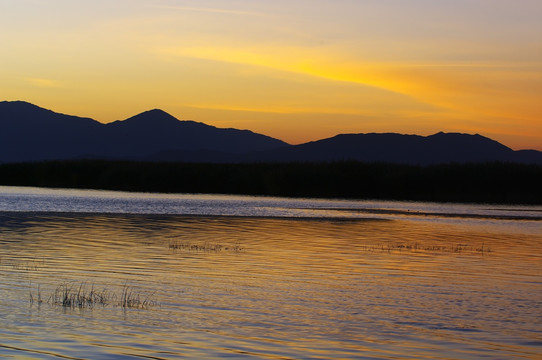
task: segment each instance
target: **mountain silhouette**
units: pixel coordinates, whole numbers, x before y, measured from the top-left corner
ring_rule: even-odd
[[[59,114],[22,101],[14,102],[0,102],[0,162],[18,162],[48,160],[70,158],[92,152],[100,129],[103,124],[91,119]]]
[[[342,134],[329,138],[298,145],[290,145],[280,140],[246,130],[218,128],[194,121],[182,121],[159,109],[149,110],[129,118],[106,124],[87,118],[60,114],[23,101],[2,101],[0,105],[0,163],[27,162],[74,159],[105,159],[149,161],[230,163],[239,162],[320,162],[343,161],[379,162],[425,165],[447,163],[509,162],[542,164],[542,152],[533,150],[515,151],[489,138],[479,135],[441,132],[430,136],[408,135],[394,133]]]
[[[542,153],[537,151],[530,151],[526,153],[517,152],[493,140],[477,134],[473,135],[456,133],[445,133],[441,132],[430,136],[406,135],[391,133],[343,134],[334,137],[280,149],[259,154],[254,159],[277,162],[290,161],[303,162],[332,161],[386,162],[391,163],[425,165],[456,162],[463,163],[502,161],[542,163]]]
[[[266,150],[289,145],[284,142],[264,135],[254,133],[248,130],[218,128],[194,121],[181,121],[161,110],[156,109],[142,113],[123,121],[117,121],[106,125],[110,134],[116,137],[125,138],[124,146],[132,146],[127,153],[135,153],[139,151],[141,155],[174,150],[187,151],[209,151],[239,154],[249,152]]]
[[[223,159],[229,159],[231,155],[268,150],[289,145],[282,141],[246,130],[222,129],[192,121],[181,121],[159,109],[147,111],[127,119],[106,124],[90,119],[56,113],[23,101],[7,102],[0,102],[0,162],[19,162],[89,158],[141,160],[161,160],[159,154],[164,153],[193,153],[222,154]]]

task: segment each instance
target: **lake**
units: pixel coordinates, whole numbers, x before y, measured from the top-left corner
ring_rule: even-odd
[[[8,187],[0,187],[0,357],[8,359],[182,359],[186,358],[281,359],[542,359],[542,207],[299,199],[187,194],[158,194]]]

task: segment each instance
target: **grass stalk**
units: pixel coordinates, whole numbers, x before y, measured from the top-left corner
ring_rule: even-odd
[[[66,308],[92,308],[98,305],[105,306],[109,305],[118,306],[124,308],[148,308],[157,304],[152,298],[154,293],[148,295],[141,301],[141,295],[135,292],[126,283],[122,288],[121,293],[119,298],[115,293],[110,292],[105,289],[99,291],[94,288],[94,284],[88,291],[84,281],[77,286],[66,283],[59,285],[48,298],[47,303],[54,306],[60,306]],[[37,303],[40,304],[44,302],[42,296],[40,287],[38,284],[37,301],[31,290],[29,295],[31,304]]]

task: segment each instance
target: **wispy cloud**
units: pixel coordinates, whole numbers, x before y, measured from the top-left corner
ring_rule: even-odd
[[[152,5],[153,8],[165,9],[181,11],[202,12],[209,13],[228,14],[232,15],[255,16],[263,16],[266,14],[256,12],[237,10],[218,8],[193,7],[178,6],[171,5]]]
[[[28,77],[23,79],[23,80],[32,85],[37,87],[46,88],[60,88],[62,85],[57,81],[49,79],[43,78]]]

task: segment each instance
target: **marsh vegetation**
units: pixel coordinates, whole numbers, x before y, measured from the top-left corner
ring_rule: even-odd
[[[361,248],[366,251],[372,252],[395,253],[410,252],[417,253],[440,254],[471,254],[488,255],[492,252],[491,248],[484,243],[477,245],[461,243],[451,244],[442,244],[427,242],[388,242],[369,245],[362,245]]]
[[[243,249],[238,241],[232,245],[225,245],[217,242],[205,241],[202,243],[193,242],[189,240],[174,240],[169,242],[168,247],[172,250],[194,252],[214,253],[223,251],[228,252],[232,252],[237,253],[243,251]]]
[[[96,306],[111,306],[125,308],[132,308],[143,309],[158,305],[153,299],[154,294],[142,295],[129,286],[125,284],[119,292],[114,292],[105,288],[99,289],[95,289],[94,285],[90,285],[90,290],[85,283],[82,282],[78,284],[74,283],[64,283],[56,287],[52,293],[46,297],[42,294],[40,284],[35,292],[30,288],[29,296],[30,304],[40,304],[45,303],[54,306],[60,306],[66,308],[92,308]]]

